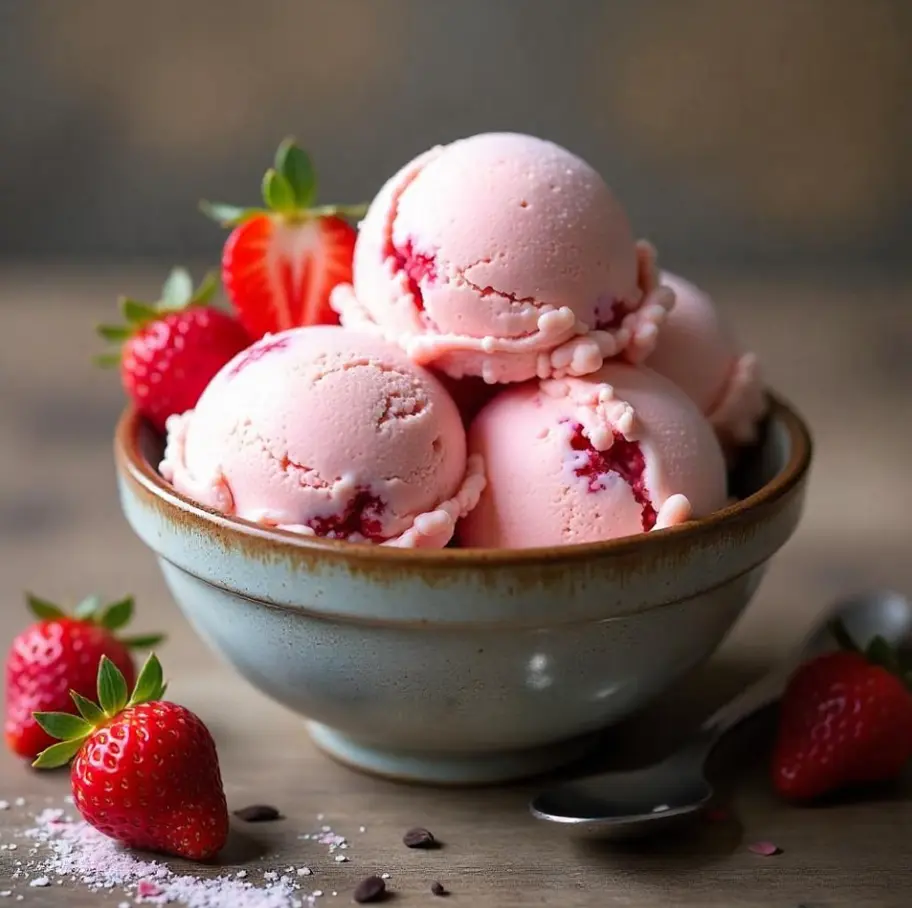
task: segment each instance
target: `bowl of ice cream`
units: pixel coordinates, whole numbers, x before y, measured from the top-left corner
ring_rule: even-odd
[[[306,214],[264,223],[282,242],[265,256],[261,243],[242,263],[260,262],[253,297],[226,279],[239,312],[258,306],[256,339],[218,368],[189,409],[171,411],[165,422],[143,418],[141,400],[120,419],[115,445],[120,495],[127,521],[155,554],[175,599],[198,633],[256,688],[301,715],[318,747],[350,766],[392,778],[438,784],[492,783],[537,774],[582,755],[601,731],[651,702],[711,654],[750,601],[771,559],[799,523],[811,453],[810,435],[799,415],[765,388],[754,355],[741,350],[709,296],[681,278],[659,272],[652,247],[636,239],[613,193],[589,165],[559,146],[526,136],[492,134],[461,140],[419,156],[389,180],[370,205],[351,253],[350,279],[326,291],[340,324],[288,323],[291,311],[316,311],[314,290],[293,306],[269,295],[289,293],[295,268],[305,275],[316,260],[287,261],[315,234]],[[226,245],[226,269],[236,268],[237,237]]]
[[[800,518],[811,451],[809,433],[798,414],[774,397],[760,440],[733,477],[740,500],[701,519],[640,535],[594,543],[518,549],[458,548],[431,549],[359,544],[270,528],[211,510],[176,491],[158,472],[164,439],[131,410],[124,414],[117,430],[116,453],[121,500],[129,524],[154,553],[173,596],[197,632],[256,688],[304,717],[314,741],[328,754],[351,766],[393,778],[430,783],[490,783],[532,775],[572,760],[591,747],[591,735],[643,708],[710,655],[751,600],[771,558],[792,534]]]

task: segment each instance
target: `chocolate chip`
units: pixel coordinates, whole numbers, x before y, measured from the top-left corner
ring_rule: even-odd
[[[431,832],[418,826],[407,831],[403,838],[403,842],[407,847],[415,849],[430,849],[439,847],[439,844]]]
[[[430,890],[433,895],[442,897],[450,894],[443,884],[438,881],[434,881],[431,885]]]
[[[386,895],[386,885],[384,880],[379,876],[374,875],[366,878],[356,887],[353,896],[355,902],[360,904],[378,902],[384,899]]]
[[[274,821],[282,818],[280,812],[274,806],[254,804],[235,811],[233,814],[243,821],[253,823]]]

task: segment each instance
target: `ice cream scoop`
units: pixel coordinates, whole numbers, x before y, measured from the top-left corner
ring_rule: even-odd
[[[756,440],[757,426],[766,411],[766,401],[759,364],[755,355],[741,350],[711,298],[692,283],[678,276],[663,271],[661,281],[675,292],[675,304],[662,325],[655,349],[648,358],[649,367],[672,380],[688,394],[710,421],[726,445],[749,444]]]
[[[331,301],[346,326],[372,328],[403,347],[416,362],[432,365],[453,377],[480,376],[490,383],[586,374],[597,370],[606,358],[622,355],[637,362],[653,349],[658,327],[674,300],[670,291],[660,286],[654,252],[648,244],[635,242],[626,214],[600,175],[583,160],[554,143],[520,134],[494,133],[474,136],[429,150],[405,166],[382,187],[361,225],[355,250],[353,284],[337,286]]]
[[[434,375],[411,362],[402,350],[378,337],[335,327],[322,326],[294,329],[266,337],[237,356],[216,375],[192,411],[169,418],[167,445],[160,471],[178,491],[215,510],[261,524],[321,537],[413,547],[443,547],[451,539],[456,521],[474,507],[485,483],[480,456],[467,457],[465,432],[455,403]]]
[[[659,529],[708,514],[726,504],[726,472],[721,448],[711,426],[684,392],[667,379],[643,367],[613,363],[584,378],[554,379],[511,387],[500,392],[477,416],[469,429],[469,451],[484,458],[488,483],[476,508],[460,524],[457,537],[464,546],[511,548],[592,542]]]

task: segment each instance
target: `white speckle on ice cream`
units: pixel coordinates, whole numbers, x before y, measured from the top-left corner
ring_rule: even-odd
[[[40,876],[34,878],[29,882],[29,886],[33,888],[41,888],[46,887],[51,885],[50,879],[46,876]]]
[[[8,810],[10,806],[10,805],[9,801],[5,800],[0,800],[0,810]]]
[[[24,797],[17,797],[14,802],[14,806],[20,807],[25,806],[26,802]]]

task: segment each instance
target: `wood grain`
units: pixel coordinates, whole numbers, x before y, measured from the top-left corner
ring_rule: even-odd
[[[236,823],[222,872],[246,869],[255,881],[267,870],[306,865],[315,871],[307,885],[325,891],[318,905],[350,904],[353,887],[367,874],[388,871],[396,905],[437,904],[429,885],[439,879],[453,893],[445,903],[483,908],[632,906],[636,908],[830,908],[898,908],[909,904],[912,848],[912,784],[876,800],[844,802],[813,810],[784,807],[771,797],[764,777],[770,723],[760,719],[728,740],[716,759],[721,790],[730,799],[733,821],[703,824],[680,839],[632,849],[574,845],[528,818],[525,805],[534,785],[462,793],[402,787],[351,773],[315,753],[298,719],[252,691],[198,642],[169,599],[151,556],[131,534],[118,512],[110,453],[110,433],[120,402],[114,378],[91,370],[92,322],[108,316],[115,291],[128,288],[140,297],[158,278],[141,272],[0,272],[0,389],[0,645],[5,646],[22,623],[22,589],[69,601],[95,589],[112,596],[130,590],[140,599],[139,630],[166,629],[171,639],[163,651],[174,697],[201,713],[218,739],[229,802],[234,809],[255,802],[276,804],[287,819],[257,826]],[[912,490],[912,329],[906,308],[910,285],[838,284],[807,280],[762,284],[718,279],[705,281],[764,359],[773,383],[796,403],[812,422],[818,447],[806,518],[795,539],[776,561],[753,606],[712,662],[657,707],[611,734],[606,743],[603,765],[629,765],[662,752],[691,724],[796,640],[830,595],[875,583],[912,591],[912,559],[909,555]],[[92,893],[74,882],[39,890],[11,877],[28,846],[16,837],[46,805],[60,806],[68,788],[64,775],[35,773],[0,755],[0,800],[26,799],[0,814],[0,890],[11,889],[29,906],[118,905],[121,893]],[[349,862],[337,864],[324,846],[300,837],[325,823],[350,839]],[[401,845],[401,834],[412,825],[428,826],[445,844],[439,851],[415,852]],[[759,858],[745,847],[755,840],[771,840],[783,849],[777,857]],[[829,319],[821,320],[820,297],[828,299]]]

